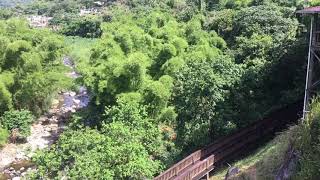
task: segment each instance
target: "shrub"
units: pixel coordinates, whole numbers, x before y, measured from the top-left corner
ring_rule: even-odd
[[[93,17],[87,17],[83,18],[73,18],[69,20],[63,28],[62,31],[62,33],[68,36],[77,36],[91,38],[95,38],[100,37],[102,33],[101,28],[101,19],[100,19]]]
[[[12,99],[11,94],[3,83],[0,80],[0,115],[5,111],[6,111],[12,108]]]
[[[318,96],[313,102],[310,107],[311,110],[307,117],[307,118],[303,125],[304,128],[301,134],[300,140],[297,144],[299,150],[301,154],[301,158],[299,162],[299,170],[297,174],[297,179],[317,179],[320,175],[320,144],[319,140],[320,136],[320,100]]]
[[[9,136],[9,132],[5,129],[1,127],[0,128],[0,147],[2,147],[5,143],[6,145],[7,140]]]
[[[31,113],[30,111],[24,110],[13,110],[11,111],[6,111],[0,120],[1,124],[3,124],[4,128],[5,128],[10,131],[11,130],[17,128],[19,129],[19,134],[21,138],[23,138],[27,137],[30,133],[30,126],[33,121],[34,121],[34,117]]]

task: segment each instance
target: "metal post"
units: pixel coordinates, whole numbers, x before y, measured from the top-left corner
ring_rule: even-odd
[[[307,119],[306,118],[306,116],[309,111],[310,92],[310,89],[312,85],[313,61],[312,49],[313,41],[314,25],[313,27],[314,22],[314,18],[312,15],[311,22],[309,45],[308,60],[308,61],[306,77],[305,92],[304,100],[303,115],[303,120]]]
[[[206,180],[210,180],[209,171],[206,175]]]

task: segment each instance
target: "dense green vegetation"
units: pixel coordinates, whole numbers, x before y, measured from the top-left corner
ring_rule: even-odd
[[[320,103],[319,98],[316,98],[311,106],[311,111],[308,115],[307,121],[303,123],[300,132],[300,138],[296,141],[293,142],[301,154],[301,157],[299,169],[297,177],[300,178],[312,179],[316,179],[320,174],[319,168],[320,164],[319,154],[320,150],[319,146],[320,144],[319,140],[320,134],[320,128],[319,124],[320,116]]]
[[[33,160],[39,165],[39,171],[34,177],[59,177],[63,171],[70,177],[78,178],[91,177],[102,177],[106,179],[140,179],[144,177],[150,178],[186,154],[213,141],[217,138],[230,133],[262,117],[273,110],[297,100],[302,92],[304,74],[305,43],[299,39],[304,37],[298,30],[298,22],[294,14],[296,4],[278,3],[259,1],[236,4],[222,2],[214,5],[205,3],[175,2],[173,4],[167,3],[144,4],[140,2],[133,4],[127,3],[107,8],[111,12],[101,25],[102,35],[92,47],[91,52],[77,45],[71,46],[85,51],[82,55],[73,50],[77,69],[83,76],[78,80],[88,87],[92,96],[92,104],[90,108],[74,117],[71,128],[68,132],[64,133],[55,146],[38,154]],[[75,44],[80,44],[86,40],[73,38]],[[180,11],[180,7],[190,7],[189,12]],[[99,163],[106,166],[90,169],[84,167],[97,167]],[[81,28],[81,24],[75,23],[73,29]],[[84,36],[78,33],[69,35]]]
[[[64,75],[65,68],[61,65],[61,57],[64,51],[64,46],[62,37],[53,34],[45,30],[34,30],[30,29],[24,20],[14,19],[0,21],[0,76],[0,116],[4,115],[0,120],[1,127],[10,131],[15,128],[19,129],[21,135],[24,137],[29,134],[29,127],[34,119],[29,111],[37,116],[48,110],[52,96],[59,90],[69,87],[70,82]],[[6,135],[2,129],[0,135]]]
[[[16,128],[20,129],[19,130],[19,134],[21,137],[22,138],[26,138],[29,134],[30,136],[30,126],[34,120],[34,118],[30,112],[25,110],[16,111],[18,110],[14,111],[8,111],[4,113],[1,119],[1,123],[4,127],[5,129],[12,130]]]
[[[69,37],[65,37],[65,43],[67,47],[68,55],[79,62],[89,61],[89,58],[91,53],[91,49],[97,41],[98,39],[85,38],[70,36]]]
[[[77,70],[82,76],[74,82],[86,86],[91,94],[91,103],[88,108],[73,115],[67,131],[63,133],[55,145],[48,149],[40,151],[32,160],[38,165],[38,171],[31,175],[33,179],[59,179],[66,176],[72,179],[138,179],[151,178],[189,153],[239,129],[261,118],[273,110],[301,99],[304,85],[305,61],[307,49],[306,35],[299,28],[299,22],[294,11],[305,4],[300,1],[272,0],[237,0],[201,1],[183,0],[149,1],[141,0],[116,2],[108,1],[102,8],[91,0],[63,1],[38,0],[19,10],[28,15],[33,14],[52,16],[51,25],[59,27],[55,34],[46,30],[36,30],[28,28],[24,21],[10,18],[16,11],[0,10],[0,19],[8,19],[0,22],[0,111],[1,120],[0,143],[8,136],[7,132],[17,127],[27,136],[32,117],[29,111],[37,116],[47,110],[51,99],[59,89],[71,87],[72,82],[64,77],[60,59],[62,55],[68,53],[75,62]],[[98,9],[100,13],[78,16],[81,7]],[[306,171],[307,164],[300,167],[302,172]],[[61,35],[67,36],[64,41]],[[306,19],[299,18],[300,22]]]

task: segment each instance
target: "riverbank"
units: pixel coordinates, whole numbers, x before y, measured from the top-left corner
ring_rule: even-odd
[[[59,136],[67,127],[66,125],[72,114],[78,110],[87,106],[89,102],[89,96],[85,87],[81,87],[78,92],[70,91],[61,92],[58,94],[58,98],[52,101],[52,105],[48,113],[38,118],[36,122],[31,126],[31,135],[27,137],[26,142],[18,144],[14,144],[10,143],[3,147],[0,151],[0,178],[11,179],[18,179],[23,176],[29,171],[31,171],[36,167],[31,165],[32,163],[30,162],[31,158],[37,150],[47,148],[58,140]],[[74,65],[69,57],[64,57],[63,62],[65,66],[70,67],[71,71],[65,75],[75,79],[80,76],[75,71]]]

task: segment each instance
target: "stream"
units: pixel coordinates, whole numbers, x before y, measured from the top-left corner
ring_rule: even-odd
[[[31,126],[31,134],[27,138],[26,142],[19,144],[13,144],[11,143],[4,146],[0,151],[0,180],[5,180],[9,179],[18,180],[25,176],[27,172],[34,171],[36,167],[30,160],[34,154],[36,150],[47,148],[58,140],[59,136],[66,128],[67,121],[70,119],[71,114],[79,110],[88,106],[90,99],[88,92],[86,87],[81,86],[77,92],[71,91],[60,92],[57,99],[52,100],[52,106],[48,112],[48,113],[38,118],[36,122]],[[66,75],[74,79],[82,76],[75,71],[75,66],[72,60],[66,55],[63,59],[63,64],[71,69],[71,72],[67,73]]]

